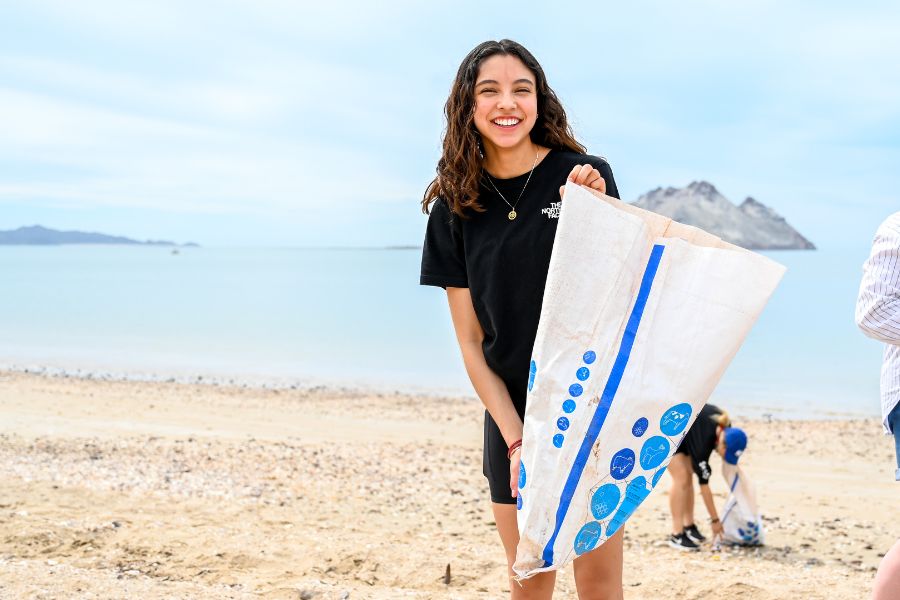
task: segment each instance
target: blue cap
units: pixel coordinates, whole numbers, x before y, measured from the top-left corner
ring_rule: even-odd
[[[724,442],[726,447],[724,457],[724,461],[735,466],[747,445],[747,437],[744,431],[738,428],[732,427],[724,429]]]

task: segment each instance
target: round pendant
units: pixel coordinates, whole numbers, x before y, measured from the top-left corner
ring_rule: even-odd
[[[517,214],[515,210],[511,210],[508,214],[508,219],[510,220],[514,220],[517,216]]]

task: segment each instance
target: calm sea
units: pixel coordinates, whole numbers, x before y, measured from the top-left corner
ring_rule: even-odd
[[[343,385],[471,394],[458,352],[443,290],[418,286],[420,250],[191,248],[174,255],[168,248],[99,246],[25,247],[0,247],[0,364],[18,367],[47,366],[61,369],[155,377],[202,377],[257,382]],[[781,418],[877,415],[880,344],[863,337],[853,322],[853,308],[867,246],[852,249],[767,253],[790,270],[711,400],[744,416],[770,413]]]

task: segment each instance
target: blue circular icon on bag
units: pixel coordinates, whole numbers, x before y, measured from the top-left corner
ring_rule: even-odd
[[[520,495],[519,493],[517,496],[516,506],[517,504],[517,510],[521,510],[522,506],[522,502],[523,502],[521,493]]]
[[[666,471],[667,467],[661,467],[661,468],[657,470],[652,479],[651,483],[652,487],[656,488],[655,487],[665,471]]]
[[[579,384],[572,384],[569,389],[569,394],[574,397],[579,397],[583,392],[583,387]]]
[[[565,417],[560,417],[557,421],[557,426],[560,430],[564,431],[568,429],[570,424],[569,419]]]
[[[565,437],[561,434],[556,434],[553,438],[553,445],[557,448],[561,448],[563,444],[564,438]]]
[[[532,360],[530,363],[528,385],[528,392],[532,391],[536,375],[537,368],[535,361]]]
[[[660,428],[663,433],[668,436],[674,436],[680,434],[685,428],[689,420],[692,413],[692,408],[690,404],[686,403],[681,403],[666,410],[663,414],[660,420]]]
[[[632,434],[636,437],[641,437],[647,430],[649,426],[649,422],[647,418],[641,416],[634,424],[632,428]]]
[[[518,484],[519,489],[524,488],[526,484],[526,472],[524,464],[525,463],[520,461],[519,477]]]
[[[596,359],[596,355],[594,351],[590,351],[585,352],[583,356],[583,359],[584,363],[588,364],[592,364],[595,360]]]
[[[597,522],[589,522],[583,526],[576,536],[574,543],[574,548],[577,555],[581,555],[594,549],[600,539],[602,532],[601,525]]]
[[[581,381],[585,381],[589,378],[590,374],[589,368],[584,367],[580,367],[576,372],[576,378]]]
[[[670,443],[667,438],[660,436],[654,436],[645,441],[640,454],[640,464],[643,469],[648,470],[656,469],[667,457],[670,449]]]
[[[576,409],[576,405],[575,401],[571,399],[567,399],[562,405],[563,411],[566,413],[572,413]]]
[[[601,486],[593,495],[591,501],[591,510],[593,515],[597,520],[601,520],[609,516],[615,509],[621,498],[621,492],[618,486],[612,483],[608,483]]]
[[[610,465],[610,474],[614,479],[619,480],[626,478],[633,470],[635,462],[635,452],[629,448],[623,448],[615,453],[612,458]]]

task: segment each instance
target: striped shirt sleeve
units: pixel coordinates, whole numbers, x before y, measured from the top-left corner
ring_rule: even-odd
[[[863,276],[856,307],[856,323],[867,336],[894,345],[900,345],[900,211],[889,217],[879,228],[876,234],[871,253],[863,267]]]

